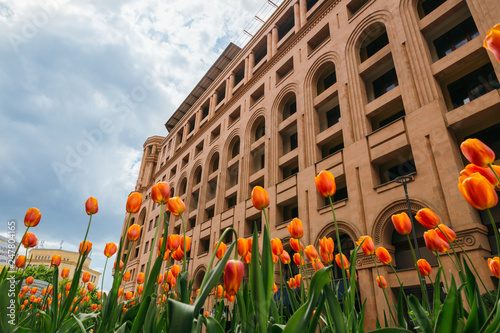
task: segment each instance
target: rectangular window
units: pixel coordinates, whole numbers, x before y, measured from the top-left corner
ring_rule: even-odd
[[[388,37],[386,32],[384,31],[382,34],[367,45],[366,46],[366,55],[368,59],[379,51],[389,43]]]
[[[332,127],[332,126],[341,121],[341,118],[339,104],[332,109],[326,112],[326,115],[328,128]]]
[[[478,30],[472,17],[470,17],[433,41],[439,60],[457,49],[473,39],[479,36]]]
[[[298,147],[298,138],[297,133],[292,133],[294,134],[290,135],[290,143],[291,151],[292,151]]]
[[[214,207],[212,207],[206,210],[207,217],[207,220],[213,218],[214,216],[214,211],[215,213]]]
[[[210,246],[210,237],[205,237],[207,238],[200,239],[199,248],[199,254],[203,254],[209,252]]]
[[[500,88],[500,85],[492,66],[490,62],[480,68],[466,75],[454,82],[448,85],[447,88],[454,108],[456,108],[466,104],[475,99],[493,90]]]
[[[395,68],[392,68],[392,69],[373,81],[373,86],[375,98],[377,98],[388,92],[398,86],[398,81]]]
[[[400,154],[398,159],[394,159],[386,162],[379,165],[379,173],[381,184],[383,184],[392,181],[401,176],[407,175],[416,172],[416,167],[411,152],[405,156]]]
[[[189,122],[189,133],[191,133],[195,128],[196,119],[194,118],[192,118]]]
[[[227,205],[227,209],[229,209],[235,206],[236,206],[237,202],[237,195],[234,195],[226,199]]]
[[[144,248],[144,254],[146,254],[148,250],[149,242],[150,241],[147,241]]]

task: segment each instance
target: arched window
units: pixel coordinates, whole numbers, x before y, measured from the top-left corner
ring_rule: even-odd
[[[407,236],[399,234],[397,231],[393,230],[392,235],[391,243],[394,247],[394,262],[393,264],[397,270],[414,268],[415,266]],[[417,237],[418,249],[421,258],[426,259],[430,265],[437,265],[438,263],[436,256],[426,247],[423,235],[423,233],[428,230],[415,220],[415,222],[413,226]],[[412,246],[415,250],[414,240],[410,232],[410,239],[412,243]]]
[[[380,24],[375,27],[367,32],[366,36],[361,45],[360,50],[360,58],[361,62],[363,62],[375,54],[387,45],[389,44],[388,36],[384,25]]]
[[[194,174],[194,184],[196,185],[200,183],[201,181],[202,173],[202,169],[200,165],[196,170]]]
[[[212,158],[211,161],[210,165],[210,169],[212,173],[218,170],[219,168],[219,154],[217,153],[215,153]]]
[[[350,256],[355,247],[354,241],[352,240],[350,236],[344,233],[340,232],[340,241],[341,245],[342,253],[346,256],[347,260],[350,260]],[[341,268],[334,262],[334,275],[335,279],[343,279]],[[338,254],[338,249],[337,240],[335,232],[333,232],[327,236],[327,238],[331,237],[334,241],[334,259],[336,254]]]
[[[337,82],[335,67],[333,63],[328,63],[326,67],[322,71],[318,78],[316,86],[316,90],[317,94],[315,95],[319,95],[329,88],[334,84]]]
[[[297,112],[296,97],[294,93],[286,102],[283,107],[282,112],[282,120],[285,120]]]
[[[265,119],[263,118],[258,124],[255,129],[254,136],[254,141],[258,141],[259,139],[265,135]]]
[[[185,194],[187,190],[187,179],[185,178],[181,181],[180,186],[180,194],[179,192],[180,196],[181,196]]]
[[[239,155],[240,151],[240,141],[238,137],[236,138],[235,138],[231,146],[231,158],[234,158]]]

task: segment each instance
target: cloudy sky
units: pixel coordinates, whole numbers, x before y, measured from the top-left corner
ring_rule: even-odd
[[[42,221],[33,231],[46,248],[58,248],[64,239],[63,249],[75,251],[83,238],[88,220],[83,206],[87,198],[92,195],[99,200],[99,212],[93,220],[88,239],[94,244],[91,267],[101,271],[104,266],[103,248],[106,242],[117,242],[124,217],[126,197],[136,184],[143,142],[150,136],[167,134],[164,124],[230,41],[234,41],[266,1],[262,0],[140,0],[49,0],[45,1],[25,0],[0,1],[0,198],[0,233],[5,234],[8,220],[17,220],[19,239],[24,231],[23,219],[27,208],[38,207],[42,213]],[[107,270],[105,289],[110,285],[110,274]]]

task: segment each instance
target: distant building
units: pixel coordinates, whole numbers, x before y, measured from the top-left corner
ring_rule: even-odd
[[[465,138],[476,137],[486,143],[500,156],[500,63],[481,46],[487,31],[500,21],[499,0],[284,0],[243,49],[231,43],[166,123],[167,135],[150,137],[146,140],[136,188],[144,197],[141,210],[132,216],[133,221],[142,226],[141,239],[133,244],[127,269],[131,270],[132,278],[125,286],[126,291],[137,288],[134,277],[145,269],[151,251],[157,257],[157,243],[151,244],[157,227],[161,236],[160,207],[151,200],[151,186],[160,181],[169,182],[173,196],[180,196],[186,204],[185,218],[188,236],[192,237],[188,277],[194,279],[193,292],[200,286],[216,242],[227,227],[233,227],[240,237],[250,237],[254,223],[263,229],[263,217],[250,201],[251,189],[258,184],[270,194],[269,218],[272,238],[281,238],[286,251],[292,252],[286,226],[292,218],[299,217],[304,223],[304,243],[318,247],[320,238],[332,236],[337,246],[331,209],[317,191],[313,177],[323,169],[330,170],[336,178],[337,191],[333,199],[339,224],[342,252],[349,257],[361,235],[371,235],[376,246],[385,246],[393,257],[395,267],[409,292],[421,298],[418,278],[407,240],[394,231],[390,215],[408,211],[403,186],[394,179],[404,175],[411,177],[408,189],[412,214],[424,207],[430,207],[457,232],[457,240],[467,251],[489,289],[494,290],[497,282],[487,268],[487,258],[497,253],[493,229],[486,215],[470,206],[457,189],[459,173],[467,163],[458,147]],[[383,293],[375,281],[377,273],[372,259],[360,253],[356,263],[361,299],[366,299],[365,324],[374,330],[376,317],[382,322],[387,309]],[[390,301],[397,301],[398,281],[389,266],[381,266],[379,271],[388,280]],[[436,272],[437,258],[425,246],[422,226],[417,223],[418,246],[422,255],[434,266],[433,280]],[[170,234],[181,233],[181,220],[168,214]],[[455,271],[449,257],[443,255],[445,271]],[[496,222],[500,224],[500,210],[497,206],[493,211]],[[341,270],[335,269],[335,279],[341,279]],[[235,241],[229,233],[224,242]],[[294,274],[299,272],[292,263]]]
[[[51,261],[53,255],[59,255],[62,257],[60,266],[59,267],[59,273],[65,268],[70,268],[70,273],[68,278],[72,278],[74,274],[79,255],[79,253],[56,249],[37,249],[35,248],[30,251],[26,260],[26,265],[33,266],[45,266],[50,269]],[[82,272],[87,272],[91,275],[89,282],[93,282],[96,288],[100,280],[101,273],[90,268],[91,259],[87,258],[84,262]]]
[[[10,261],[11,259],[9,255],[10,254],[14,255],[13,254],[13,253],[19,244],[15,239],[13,236],[13,238],[9,238],[2,236],[0,236],[0,273],[4,267],[10,265]]]

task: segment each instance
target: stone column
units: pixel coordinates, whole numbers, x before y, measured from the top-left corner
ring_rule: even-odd
[[[300,17],[301,27],[305,25],[307,21],[306,15],[307,11],[307,5],[306,0],[299,0],[300,8]]]
[[[228,91],[227,100],[231,98],[232,98],[234,85],[235,81],[235,76],[234,72],[232,72],[229,77],[228,82]]]
[[[255,63],[254,64],[255,58],[254,53],[255,52],[251,51],[248,58],[248,79],[247,81],[252,78],[253,74],[253,71]]]
[[[294,11],[295,29],[295,33],[296,33],[300,30],[301,26],[300,14],[300,10],[299,1],[296,1],[294,5]]]
[[[272,32],[269,32],[267,35],[267,60],[270,61],[270,60],[274,54],[272,52],[272,40],[273,40],[272,36]]]
[[[272,56],[273,56],[277,53],[278,35],[278,27],[275,25],[272,29]]]

